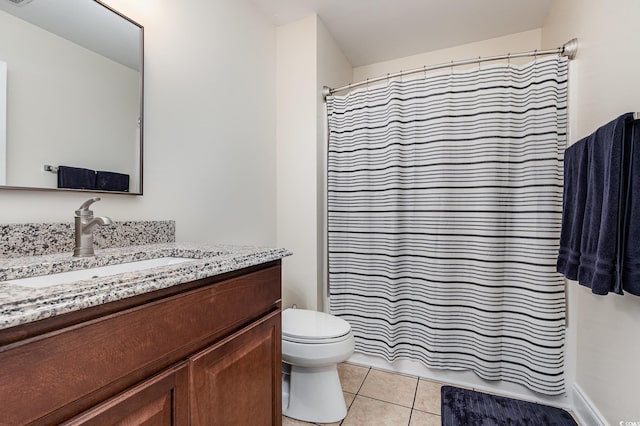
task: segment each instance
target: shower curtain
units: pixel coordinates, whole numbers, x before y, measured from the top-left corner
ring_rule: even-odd
[[[328,231],[330,311],[350,322],[355,335],[357,352],[393,360],[404,359],[419,361],[428,367],[472,371],[484,379],[511,381],[548,395],[564,394],[563,355],[565,320],[564,279],[555,271],[562,205],[562,156],[566,141],[567,59],[550,57],[521,66],[507,64],[427,76],[370,87],[327,99],[329,134],[328,171]]]

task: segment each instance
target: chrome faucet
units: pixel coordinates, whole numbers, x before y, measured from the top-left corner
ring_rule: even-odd
[[[93,228],[98,225],[102,226],[106,225],[110,225],[114,222],[108,217],[93,217],[93,210],[89,210],[89,206],[95,202],[99,201],[100,197],[95,197],[84,202],[79,209],[75,211],[75,240],[74,257],[90,256],[94,256],[93,239]]]

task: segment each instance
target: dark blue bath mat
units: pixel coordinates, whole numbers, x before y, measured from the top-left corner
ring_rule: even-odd
[[[441,402],[442,426],[574,426],[578,425],[567,411],[557,408],[535,403],[463,389],[451,386],[442,386],[441,391]]]

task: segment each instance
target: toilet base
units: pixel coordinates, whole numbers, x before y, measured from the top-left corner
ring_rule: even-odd
[[[346,416],[347,410],[337,370],[337,364],[327,366],[317,367],[302,367],[291,365],[291,370],[289,388],[289,402],[287,407],[283,409],[283,414],[288,417],[303,421],[314,423],[331,423],[340,421]]]

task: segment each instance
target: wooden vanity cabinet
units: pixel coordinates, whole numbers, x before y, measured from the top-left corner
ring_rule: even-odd
[[[214,425],[238,425],[267,426],[279,424],[281,420],[281,367],[273,368],[275,364],[281,365],[281,355],[280,312],[270,315],[229,338],[193,356],[189,361],[191,405],[191,424],[203,426]]]
[[[96,311],[74,313],[65,320],[57,319],[57,323],[67,322],[66,326],[39,335],[29,328],[29,337],[0,346],[0,425],[36,424],[49,425],[275,425],[281,424],[281,349],[280,260],[256,267],[175,287],[170,292],[162,291],[161,295],[148,293],[146,302],[137,297],[131,306],[118,302],[114,312],[96,317]],[[110,310],[104,306],[99,309],[101,314]],[[15,336],[15,329],[6,336]],[[0,343],[4,335],[0,329]]]
[[[188,363],[184,362],[145,381],[68,421],[63,423],[64,426],[81,425],[189,425],[189,378]]]

